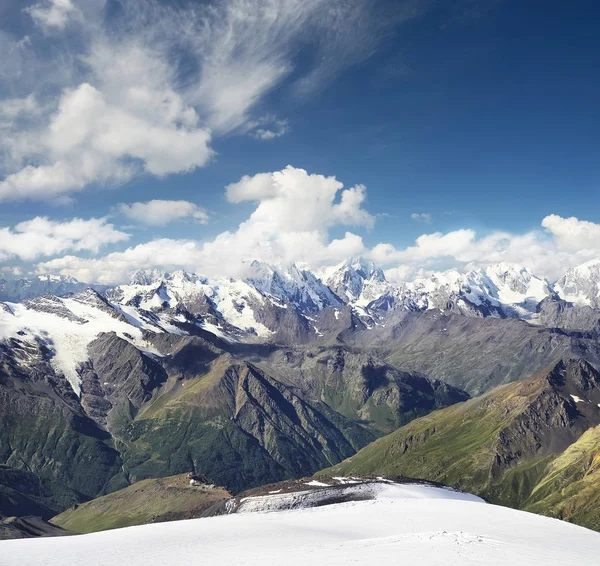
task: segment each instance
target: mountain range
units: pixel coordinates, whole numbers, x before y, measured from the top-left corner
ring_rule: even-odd
[[[371,262],[354,257],[321,276],[295,265],[281,269],[253,261],[244,279],[212,279],[185,272],[135,271],[126,285],[89,287],[70,278],[54,277],[0,282],[0,412],[4,417],[0,436],[0,514],[16,515],[21,508],[47,519],[70,506],[148,479],[195,471],[206,475],[233,493],[270,482],[306,476],[361,455],[397,433],[439,414],[461,414],[461,407],[496,405],[519,394],[526,381],[562,367],[590,376],[600,364],[600,260],[569,270],[553,284],[522,267],[502,263],[462,274],[452,270],[398,285],[387,281],[384,272]],[[566,420],[567,436],[551,426],[544,438],[527,449],[549,465],[581,439],[594,447],[594,412]],[[578,415],[584,406],[567,395],[588,399],[588,389],[570,387],[555,395],[554,403],[567,402]],[[426,473],[429,465],[421,459],[422,469],[407,467],[405,473],[454,484],[454,479]],[[463,484],[484,496],[497,497],[492,485]],[[472,419],[475,435],[487,431],[475,423],[489,420],[484,410]],[[510,495],[500,501],[523,507],[525,499]],[[586,388],[597,382],[589,377]]]

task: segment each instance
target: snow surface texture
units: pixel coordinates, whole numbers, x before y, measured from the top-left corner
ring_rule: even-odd
[[[79,536],[5,541],[0,543],[0,562],[3,566],[58,565],[114,566],[118,564],[153,566],[206,565],[319,565],[338,566],[352,564],[394,564],[427,566],[470,565],[598,565],[600,552],[600,534],[561,521],[484,503],[473,496],[444,489],[417,485],[381,485],[376,499],[289,511],[245,513],[202,519],[148,525]]]

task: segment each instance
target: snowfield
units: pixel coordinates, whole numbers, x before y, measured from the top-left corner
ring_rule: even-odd
[[[83,564],[90,566],[142,565],[146,566],[211,565],[304,565],[393,564],[427,566],[460,564],[495,565],[596,565],[600,563],[600,534],[564,522],[488,504],[471,495],[423,485],[380,484],[373,492],[376,499],[285,511],[242,513],[210,518],[140,526],[80,536],[6,541],[0,543],[0,564],[8,566],[44,565],[51,566]],[[259,510],[269,508],[266,495],[264,508],[254,502],[254,507]]]

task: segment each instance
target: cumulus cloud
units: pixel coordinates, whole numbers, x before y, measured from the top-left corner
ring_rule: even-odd
[[[372,258],[384,265],[399,264],[397,271],[391,271],[393,277],[405,280],[420,269],[435,270],[451,268],[483,267],[492,263],[505,262],[520,264],[531,268],[534,272],[551,280],[557,279],[569,268],[580,264],[600,255],[600,224],[580,220],[576,218],[565,218],[555,215],[544,217],[541,224],[547,231],[536,230],[521,234],[496,231],[479,238],[474,230],[468,229],[455,230],[444,234],[439,232],[419,236],[413,245],[403,249],[397,249],[389,244],[378,244],[369,253]]]
[[[208,223],[208,214],[196,204],[183,200],[155,200],[147,202],[138,202],[129,204],[123,203],[119,204],[117,208],[119,212],[128,218],[136,222],[152,226],[162,226],[177,220],[184,220],[188,219],[203,224]]]
[[[574,217],[567,218],[563,218],[557,215],[549,215],[542,220],[542,225],[549,233],[553,235],[559,245],[563,248],[571,250],[600,250],[600,225],[592,222],[580,220]]]
[[[17,258],[26,261],[31,261],[44,256],[53,256],[70,250],[75,251],[88,251],[97,253],[102,246],[127,241],[130,235],[115,229],[105,218],[84,220],[77,218],[69,221],[61,222],[52,221],[46,217],[36,217],[30,220],[19,223],[13,229],[6,227],[0,229],[0,261]]]
[[[289,166],[280,171],[247,176],[225,188],[230,202],[256,201],[256,208],[247,220],[241,223],[236,231],[220,233],[215,239],[204,243],[166,239],[156,240],[96,259],[81,258],[73,256],[52,260],[38,266],[41,271],[56,271],[74,276],[84,281],[114,282],[123,280],[131,269],[152,265],[168,268],[180,267],[210,275],[242,275],[249,262],[254,259],[275,263],[301,262],[312,265],[321,265],[339,262],[349,256],[363,253],[365,249],[362,237],[347,231],[342,238],[329,239],[329,229],[339,226],[372,227],[375,218],[362,208],[366,197],[365,186],[359,185],[345,189],[342,183],[333,177],[311,174],[304,170]]]
[[[322,231],[334,225],[372,226],[375,218],[362,208],[366,195],[366,187],[359,185],[343,190],[343,184],[334,177],[326,177],[321,175],[309,174],[304,170],[288,166],[284,170],[270,173],[262,173],[252,176],[247,176],[225,188],[229,202],[258,201],[258,206],[249,219],[240,228],[245,230],[262,231],[269,234],[280,233]]]
[[[343,0],[234,0],[167,3],[156,0],[132,0],[119,4],[119,10],[104,10],[102,0],[42,0],[25,11],[47,37],[41,39],[34,33],[20,40],[0,38],[10,44],[11,60],[20,62],[1,75],[7,82],[5,91],[22,93],[20,98],[0,99],[0,158],[3,177],[0,181],[0,200],[62,199],[91,185],[119,185],[142,173],[158,176],[185,173],[206,165],[213,155],[212,138],[235,131],[266,141],[280,137],[290,129],[287,121],[269,114],[253,115],[270,92],[288,78],[293,84],[304,78],[322,85],[346,68],[371,55],[383,37],[381,31],[417,15],[389,3],[390,13],[399,17],[375,17],[370,0],[354,3]],[[297,57],[303,54],[313,63],[296,68]]]
[[[52,198],[82,190],[90,183],[117,184],[127,180],[140,171],[160,176],[189,171],[206,163],[213,153],[209,146],[211,135],[209,131],[198,126],[198,117],[194,109],[184,103],[179,95],[167,86],[169,70],[162,64],[149,58],[147,53],[134,47],[115,61],[111,61],[111,51],[104,46],[98,48],[88,60],[90,64],[102,70],[103,81],[99,89],[87,83],[63,92],[56,110],[51,116],[47,128],[40,137],[35,131],[27,131],[15,137],[9,149],[15,162],[29,154],[46,156],[47,164],[26,165],[0,182],[0,200],[21,200],[31,198]]]
[[[22,268],[18,266],[3,266],[1,269],[2,273],[7,274],[10,276],[15,277],[21,277],[24,273],[23,268]]]
[[[429,213],[412,213],[410,216],[412,220],[429,224],[432,222],[432,215]]]
[[[357,229],[370,229],[375,219],[365,208],[366,190],[362,185],[345,188],[339,180],[289,166],[284,170],[247,176],[226,187],[226,196],[231,203],[254,202],[255,208],[248,218],[234,231],[223,232],[210,241],[158,239],[99,257],[80,257],[73,254],[39,263],[36,269],[41,273],[50,272],[73,276],[85,282],[121,283],[132,269],[151,266],[167,269],[182,268],[209,276],[244,276],[251,261],[255,259],[280,265],[296,262],[318,270],[334,265],[349,257],[362,255],[387,268],[387,274],[391,281],[405,281],[437,271],[451,268],[463,270],[499,262],[517,263],[531,268],[533,272],[554,281],[569,268],[600,255],[600,240],[594,236],[600,229],[600,225],[572,218],[565,219],[555,215],[543,218],[540,229],[521,234],[497,231],[480,236],[472,229],[454,230],[446,233],[436,232],[419,236],[412,245],[402,248],[383,242],[368,248],[359,234],[347,230],[341,237],[331,237],[331,229],[347,226]],[[152,201],[125,206],[124,210],[154,223],[163,223],[168,218],[190,217],[197,210],[193,204],[179,201]],[[98,249],[90,243],[71,238],[71,243],[62,245],[64,249]],[[44,255],[58,253],[51,245]],[[128,235],[110,236],[117,242]],[[164,202],[176,202],[171,210]]]

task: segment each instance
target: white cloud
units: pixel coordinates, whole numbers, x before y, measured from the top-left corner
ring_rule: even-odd
[[[210,131],[197,126],[198,118],[193,108],[186,106],[174,91],[165,85],[167,70],[164,66],[147,58],[148,54],[134,47],[115,61],[110,61],[110,52],[100,47],[89,60],[95,66],[102,69],[103,80],[102,91],[87,83],[63,92],[57,110],[51,116],[47,129],[40,136],[35,132],[26,132],[15,138],[15,143],[9,150],[15,151],[17,141],[20,153],[44,155],[49,163],[40,165],[27,165],[0,182],[0,200],[48,199],[82,190],[91,183],[116,184],[126,181],[139,171],[161,176],[171,173],[182,173],[203,165],[213,156],[209,144],[211,137]]]
[[[337,225],[365,226],[370,227],[374,224],[374,217],[361,207],[365,199],[365,186],[359,185],[343,190],[343,184],[334,177],[326,177],[321,175],[309,174],[304,170],[288,166],[284,170],[271,173],[261,173],[252,177],[246,176],[236,183],[229,185],[226,189],[228,199],[232,202],[252,201],[258,200],[259,204],[248,220],[241,225],[239,231],[256,234],[261,233],[270,236],[283,233],[316,232],[325,234],[328,228]]]
[[[318,269],[333,265],[352,256],[363,255],[386,267],[390,281],[406,281],[429,272],[454,268],[463,270],[499,262],[518,263],[551,280],[556,280],[570,267],[580,264],[600,254],[600,239],[595,238],[600,225],[572,218],[549,216],[541,221],[546,232],[540,229],[521,234],[497,231],[481,236],[471,229],[423,234],[410,246],[400,249],[389,243],[382,242],[368,249],[360,235],[347,231],[342,237],[331,239],[331,229],[346,226],[368,229],[374,225],[374,217],[365,209],[366,189],[362,185],[346,188],[336,178],[309,173],[305,170],[289,166],[280,171],[246,176],[225,188],[227,197],[231,203],[255,202],[255,210],[235,231],[223,232],[210,241],[158,239],[98,258],[85,258],[71,255],[37,264],[38,272],[58,272],[89,282],[115,283],[123,281],[131,270],[142,267],[182,268],[209,276],[243,276],[248,265],[254,259],[280,265],[296,262]],[[126,214],[153,224],[165,223],[169,219],[198,215],[203,220],[203,211],[187,201],[151,201],[122,206]],[[65,245],[64,249],[98,249],[83,241]],[[44,255],[57,253],[52,246]]]
[[[252,137],[265,141],[276,139],[288,133],[290,129],[288,121],[284,119],[278,119],[272,116],[266,116],[256,120],[248,122],[246,129]]]
[[[101,246],[129,240],[129,235],[121,231],[116,230],[112,224],[108,224],[106,218],[84,220],[77,218],[64,222],[56,222],[44,217],[36,217],[30,220],[19,223],[13,229],[6,227],[0,229],[0,261],[16,258],[26,261],[31,261],[44,256],[51,256],[63,253],[69,250],[98,252]]]
[[[520,234],[497,231],[479,238],[475,231],[470,229],[455,230],[444,234],[439,232],[418,236],[414,245],[400,250],[389,244],[379,244],[370,251],[370,257],[384,265],[401,264],[398,272],[392,272],[392,277],[403,278],[410,277],[410,271],[415,272],[421,269],[434,270],[483,266],[503,261],[528,266],[534,273],[556,281],[567,269],[596,257],[600,254],[600,239],[594,237],[600,230],[600,225],[574,218],[566,219],[553,215],[542,219],[542,225],[548,233],[538,230]]]
[[[432,215],[429,213],[412,213],[410,216],[412,220],[429,224],[432,222]]]
[[[23,269],[21,267],[17,266],[3,266],[1,269],[2,272],[11,276],[16,277],[21,277],[24,273]]]
[[[587,221],[580,220],[574,217],[567,218],[563,218],[557,215],[548,215],[542,221],[542,226],[550,233],[554,236],[558,244],[563,248],[570,250],[579,250],[583,249],[596,250],[600,250],[600,225]]]
[[[33,115],[38,114],[41,110],[34,95],[31,94],[24,98],[19,98],[7,99],[0,101],[0,124],[8,125],[6,121],[13,120],[24,115]]]
[[[430,276],[434,271],[428,270],[420,269],[414,265],[408,264],[403,264],[396,267],[388,269],[385,272],[386,278],[389,282],[399,284],[397,283],[410,282],[417,278],[424,278]]]
[[[165,239],[153,241],[97,259],[89,259],[72,256],[53,260],[37,266],[43,271],[59,271],[85,281],[115,282],[123,280],[131,269],[144,266],[180,267],[210,275],[241,275],[253,258],[273,263],[301,262],[312,265],[337,263],[349,256],[362,254],[366,250],[361,237],[350,232],[337,239],[329,240],[329,229],[338,226],[355,226],[372,227],[374,219],[362,206],[365,199],[365,187],[360,185],[346,189],[335,177],[309,174],[304,170],[289,166],[281,171],[247,176],[226,188],[229,200],[233,202],[258,201],[255,210],[246,221],[242,222],[236,232],[223,232],[213,240],[202,244],[198,242]]]
[[[122,252],[113,252],[101,258],[83,258],[70,255],[48,261],[37,266],[38,273],[58,272],[62,274],[69,274],[84,282],[96,282],[106,284],[112,284],[122,282],[126,279],[128,273],[138,268],[158,266],[165,269],[178,268],[195,269],[199,255],[199,247],[196,242],[184,240],[160,239],[132,247]]]
[[[389,27],[393,19],[370,16],[371,0],[351,4],[344,0],[227,0],[204,3],[184,2],[175,4],[151,0],[131,0],[121,3],[108,22],[100,0],[43,0],[26,10],[45,32],[54,31],[41,42],[35,33],[24,43],[1,36],[0,40],[10,46],[11,60],[20,61],[7,67],[8,75],[1,72],[8,63],[0,62],[0,74],[8,81],[6,91],[23,93],[21,98],[0,101],[0,158],[4,179],[0,179],[0,201],[35,199],[39,200],[60,199],[93,185],[119,185],[141,173],[159,176],[188,172],[207,164],[213,154],[210,145],[214,136],[237,130],[263,140],[275,139],[290,130],[287,121],[269,114],[253,117],[254,108],[264,109],[264,96],[295,72],[292,82],[304,77],[312,84],[322,84],[345,68],[371,55],[382,37],[378,30]],[[296,57],[309,48],[313,63],[296,70]],[[61,41],[62,31],[69,25],[69,41]],[[55,38],[57,42],[49,49],[46,43]],[[22,119],[26,110],[30,119]]]
[[[117,206],[119,212],[128,218],[137,222],[153,226],[162,226],[174,221],[189,219],[205,225],[208,221],[208,215],[205,210],[199,207],[195,204],[184,200],[152,200],[148,202],[139,202],[128,204],[122,203]]]
[[[79,9],[73,4],[72,0],[46,0],[25,9],[29,14],[37,25],[46,30],[56,29],[61,30],[65,28],[71,20],[81,15]]]

